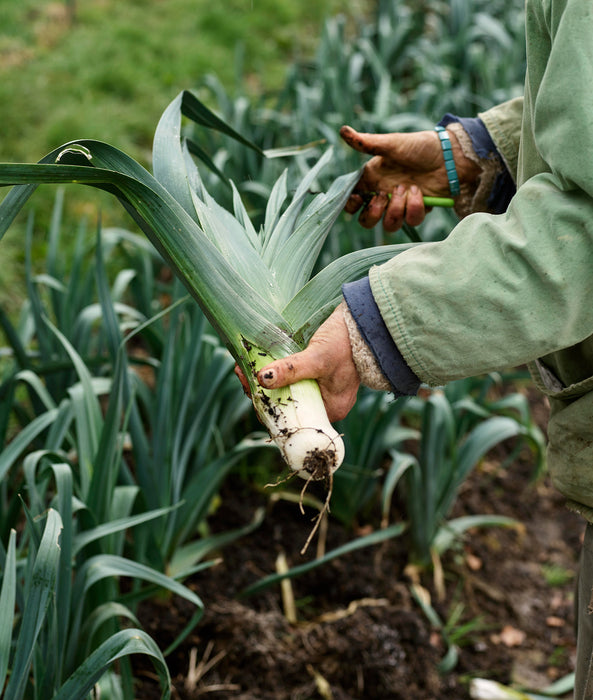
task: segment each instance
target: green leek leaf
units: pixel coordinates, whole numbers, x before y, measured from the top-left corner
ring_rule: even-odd
[[[405,524],[399,523],[358,538],[357,538],[325,554],[324,556],[314,560],[294,567],[285,573],[271,575],[263,578],[245,589],[241,595],[246,596],[252,595],[261,591],[287,578],[292,578],[301,575],[344,555],[362,548],[380,543],[392,538],[397,537],[403,533],[406,528]]]
[[[4,687],[6,675],[9,663],[13,628],[15,599],[16,599],[16,556],[15,552],[16,530],[11,530],[4,564],[4,568],[2,580],[2,587],[0,591],[0,688]]]
[[[170,697],[170,676],[164,657],[155,642],[143,631],[139,629],[128,629],[115,633],[104,642],[81,664],[55,694],[52,700],[71,700],[75,698],[84,698],[92,689],[94,685],[105,672],[109,666],[122,657],[134,654],[143,654],[153,658],[163,690],[162,698],[166,699]]]
[[[73,542],[73,554],[76,555],[87,545],[104,537],[118,533],[163,516],[175,510],[180,504],[176,506],[165,507],[144,512],[140,514],[112,520],[80,533],[75,536]]]
[[[33,420],[19,432],[17,436],[8,444],[0,454],[0,479],[3,479],[14,463],[29,446],[33,440],[47,428],[52,425],[58,415],[59,409],[55,408],[48,411],[40,415]]]
[[[20,700],[28,675],[35,648],[35,644],[45,618],[48,607],[55,592],[55,585],[60,554],[60,549],[58,541],[62,526],[62,521],[57,511],[49,509],[44,530],[33,568],[31,581],[21,622],[11,673],[4,697],[5,700]]]
[[[282,315],[295,330],[295,337],[302,338],[306,344],[313,333],[340,301],[342,284],[359,279],[366,274],[371,266],[385,262],[416,244],[394,244],[355,251],[332,261],[305,284],[282,310]]]

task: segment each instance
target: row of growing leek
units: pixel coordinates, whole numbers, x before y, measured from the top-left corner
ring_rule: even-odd
[[[81,226],[68,270],[59,257],[61,194],[57,197],[44,271],[35,274],[30,256],[25,260],[28,294],[18,319],[0,318],[7,344],[2,348],[0,422],[3,449],[0,455],[2,556],[0,686],[6,681],[5,698],[84,698],[97,683],[121,688],[122,697],[133,697],[133,676],[127,655],[141,653],[152,658],[166,694],[169,684],[165,655],[198,623],[204,608],[199,596],[180,582],[206,565],[211,551],[259,524],[259,513],[239,531],[212,538],[196,538],[221,483],[235,463],[259,443],[248,438],[238,443],[230,437],[247,404],[232,373],[233,363],[179,283],[162,285],[156,275],[158,257],[139,235],[119,230],[99,232],[95,243]],[[137,603],[161,588],[190,600],[195,612],[171,649],[161,649],[139,626],[134,613]],[[124,602],[119,577],[135,579],[134,598]],[[117,266],[109,282],[104,262],[117,259]],[[123,658],[116,677],[109,669],[117,658]],[[169,305],[157,313],[161,298],[171,299]]]
[[[179,284],[159,281],[160,259],[139,235],[120,230],[100,231],[93,241],[81,227],[69,269],[59,260],[61,192],[56,201],[45,266],[37,275],[27,255],[26,272],[29,295],[17,321],[0,316],[7,343],[3,350],[0,423],[4,448],[0,456],[3,575],[0,602],[4,640],[0,671],[11,670],[5,698],[80,697],[95,683],[122,686],[123,697],[130,697],[133,680],[130,663],[122,663],[117,677],[109,670],[112,659],[139,652],[150,655],[167,688],[166,654],[176,645],[161,650],[137,625],[135,605],[160,586],[188,599],[196,609],[182,636],[198,623],[205,603],[180,582],[210,563],[209,554],[264,523],[259,512],[239,530],[212,537],[198,535],[224,478],[241,461],[256,461],[268,445],[256,434],[237,440],[239,422],[250,416],[250,406],[232,372],[233,363],[201,313]],[[450,523],[442,529],[440,517],[451,506],[457,486],[490,443],[528,429],[529,420],[517,394],[499,405],[487,403],[485,395],[494,378],[458,385],[407,406],[367,391],[342,426],[349,458],[337,473],[331,512],[347,525],[380,493],[384,517],[383,529],[319,559],[313,559],[287,575],[302,574],[358,546],[366,546],[403,532],[402,521],[390,525],[390,500],[400,475],[410,474],[407,493],[417,553],[445,541],[443,536],[472,523]],[[431,512],[428,494],[436,492],[430,471],[438,469],[447,488],[437,492],[442,509]],[[137,579],[135,599],[125,604],[118,579],[121,575]],[[421,440],[420,459],[401,451],[402,440]],[[378,469],[386,452],[393,458],[387,474]],[[513,409],[521,421],[491,415]],[[252,592],[277,582],[276,577],[255,583]],[[411,423],[417,415],[415,430],[401,425],[400,413]],[[413,503],[423,505],[416,522]]]
[[[83,697],[98,682],[121,686],[123,697],[130,697],[134,675],[125,659],[116,678],[110,669],[113,660],[140,652],[152,657],[168,694],[166,656],[200,620],[204,603],[182,581],[211,563],[208,554],[263,523],[259,512],[239,530],[210,538],[198,534],[223,480],[238,462],[270,448],[261,433],[237,437],[236,423],[251,408],[231,370],[242,357],[245,337],[274,353],[278,337],[304,343],[335,302],[341,283],[410,244],[365,249],[342,257],[307,283],[287,267],[281,285],[267,301],[280,324],[270,328],[257,308],[221,318],[222,291],[212,295],[218,307],[210,307],[194,269],[204,269],[199,253],[206,244],[207,270],[217,283],[211,261],[248,244],[264,265],[265,245],[258,250],[251,239],[256,234],[237,198],[233,216],[209,198],[177,136],[180,105],[193,98],[188,93],[172,103],[159,126],[155,155],[171,161],[157,169],[184,204],[195,208],[196,222],[157,180],[106,144],[82,143],[59,149],[51,158],[59,162],[22,166],[0,165],[0,182],[81,181],[119,189],[120,198],[168,258],[187,289],[176,278],[164,288],[159,283],[160,255],[137,233],[98,230],[92,249],[82,228],[68,267],[60,257],[60,194],[52,221],[45,272],[35,274],[30,254],[34,223],[30,218],[25,243],[28,298],[18,322],[0,315],[8,345],[3,352],[0,475],[2,486],[3,577],[0,602],[4,639],[0,664],[8,698]],[[403,533],[404,522],[389,523],[394,490],[405,481],[414,557],[426,562],[435,546],[447,547],[447,535],[486,521],[451,522],[443,526],[462,480],[491,446],[508,437],[523,435],[539,440],[527,414],[509,404],[493,405],[458,385],[406,405],[368,391],[342,426],[347,458],[334,477],[333,511],[345,523],[351,522],[363,506],[380,491],[384,518],[383,528],[285,574],[295,577],[355,547],[367,546]],[[270,246],[283,231],[291,254],[270,253],[270,264],[321,250],[312,241],[327,232],[355,178],[342,178],[324,195],[308,195],[319,165],[309,169],[291,202],[282,208],[288,188],[284,175],[275,185],[262,233]],[[155,587],[166,588],[194,603],[195,613],[170,649],[162,649],[136,625],[133,607]],[[21,184],[0,205],[4,230],[33,189]],[[135,579],[134,595],[128,605],[117,582],[122,575]],[[243,277],[243,300],[264,298],[265,288],[252,288]],[[401,451],[402,441],[419,441],[418,457]],[[180,224],[194,237],[175,250]],[[251,593],[278,582],[274,576],[254,583]],[[222,267],[227,284],[239,270],[229,265]],[[377,468],[388,453],[392,466],[382,475]],[[295,289],[302,306],[285,300]],[[314,259],[298,268],[300,274],[313,269]],[[253,252],[238,255],[243,266]],[[202,314],[188,290],[204,305]],[[507,523],[490,517],[488,523]]]

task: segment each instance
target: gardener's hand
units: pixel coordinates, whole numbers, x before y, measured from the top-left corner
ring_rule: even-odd
[[[374,156],[366,163],[362,176],[346,206],[348,213],[354,213],[363,207],[358,220],[363,227],[372,229],[383,217],[383,227],[387,232],[395,231],[405,222],[412,226],[418,226],[424,219],[427,211],[423,202],[423,196],[450,197],[449,185],[439,135],[433,130],[421,131],[413,133],[372,134],[360,133],[348,126],[343,126],[340,131],[341,138],[355,150]],[[449,132],[458,176],[461,184],[475,181],[480,171],[478,166],[464,155],[457,139],[453,133]]]
[[[350,341],[342,310],[339,306],[328,319],[323,323],[312,337],[306,349],[293,355],[274,361],[259,371],[257,377],[260,384],[265,388],[272,389],[283,387],[303,379],[317,379],[330,423],[337,421],[346,416],[355,403],[360,381],[352,356]]]

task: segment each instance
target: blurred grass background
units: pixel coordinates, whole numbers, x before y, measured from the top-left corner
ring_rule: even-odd
[[[150,169],[152,137],[162,111],[180,90],[198,88],[206,76],[214,74],[230,94],[240,85],[242,93],[261,96],[282,86],[289,64],[314,54],[325,17],[342,12],[354,23],[371,12],[375,4],[372,0],[226,0],[222,3],[203,0],[0,0],[0,162],[35,162],[57,146],[75,139],[94,138],[113,144]],[[89,189],[67,188],[64,224],[77,229],[81,217],[87,217],[93,229],[100,211],[104,225],[131,226],[131,221],[111,196]],[[14,308],[22,295],[23,239],[25,220],[21,216],[3,240],[4,271],[0,280],[0,303]],[[30,206],[35,210],[37,230],[46,230],[56,190],[47,186],[37,192]],[[44,241],[39,233],[35,238],[34,258],[42,257]]]
[[[361,16],[369,2],[328,0],[227,0],[223,4],[202,0],[69,0],[49,2],[41,0],[0,0],[0,112],[2,123],[0,158],[4,161],[32,161],[69,139],[98,138],[113,144],[144,163],[149,162],[152,137],[156,123],[165,106],[181,89],[197,87],[205,75],[213,72],[230,92],[237,79],[245,80],[253,94],[282,86],[288,63],[314,52],[324,17],[342,11],[353,17]]]

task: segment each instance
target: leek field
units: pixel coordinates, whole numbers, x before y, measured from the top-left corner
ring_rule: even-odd
[[[234,374],[271,346],[289,352],[302,347],[339,300],[340,284],[408,247],[445,238],[456,222],[452,211],[434,210],[421,227],[391,235],[363,229],[342,208],[364,159],[339,142],[338,129],[346,122],[363,132],[428,129],[448,111],[466,117],[521,92],[525,61],[522,0],[379,0],[375,2],[243,2],[22,0],[0,6],[0,84],[3,136],[0,142],[0,232],[3,266],[0,297],[0,683],[5,700],[175,698],[436,700],[479,698],[485,681],[496,682],[500,698],[566,697],[572,686],[571,596],[581,524],[564,509],[548,483],[544,458],[546,406],[534,395],[523,367],[462,381],[403,400],[362,388],[354,410],[335,427],[344,441],[345,461],[330,479],[312,482],[292,478]]]

